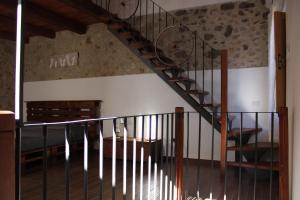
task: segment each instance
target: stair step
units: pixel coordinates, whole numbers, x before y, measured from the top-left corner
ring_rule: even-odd
[[[243,147],[237,146],[233,146],[227,147],[227,150],[230,151],[241,151],[239,150],[246,151],[254,151],[256,150],[255,145],[255,143],[250,143],[252,144],[246,144],[241,146]],[[257,149],[258,151],[271,149],[272,147],[272,143],[270,142],[258,142],[257,145]],[[273,146],[274,149],[276,149],[280,146],[276,143],[274,143]]]
[[[200,106],[206,107],[210,107],[208,108],[215,107],[219,107],[222,105],[220,104],[213,104],[209,103],[207,104],[203,104]]]
[[[126,26],[126,25],[121,23],[115,22],[112,23],[108,25],[109,29],[116,30],[124,29]]]
[[[209,109],[214,112],[218,112],[218,108],[219,110],[221,106],[221,104],[210,104],[212,103],[204,104],[206,103],[200,105],[203,107],[205,107]]]
[[[242,163],[236,162],[227,162],[227,164],[228,166],[237,167],[249,168],[254,169],[270,170],[272,169],[271,162],[257,162],[257,164],[256,164],[253,162],[240,162]],[[278,162],[273,162],[273,170],[275,171],[279,171],[279,166]]]
[[[142,58],[150,60],[156,58],[156,57],[155,53],[151,52],[143,52],[141,56]]]
[[[124,39],[129,39],[134,37],[134,34],[133,33],[129,31],[124,31],[126,32],[121,32],[120,31],[119,36]]]
[[[256,134],[262,131],[262,128],[254,129],[256,128],[243,128],[242,131],[242,135],[247,135]],[[228,133],[228,137],[231,138],[236,138],[240,136],[240,128],[234,128]]]
[[[187,82],[194,83],[195,81],[195,80],[187,78],[188,77],[176,77],[168,79],[168,81],[173,82]]]
[[[140,49],[144,48],[148,46],[146,43],[142,42],[130,42],[129,45],[130,48]]]
[[[161,63],[159,64],[155,64],[156,68],[162,70],[177,69],[183,72],[184,71],[186,71],[182,68],[178,67],[174,64],[175,65],[166,65]]]
[[[194,95],[208,95],[209,93],[210,92],[199,90],[188,90],[190,91],[186,91],[186,93]]]

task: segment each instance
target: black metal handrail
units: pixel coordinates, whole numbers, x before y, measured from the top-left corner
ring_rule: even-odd
[[[83,198],[88,200],[89,196],[88,178],[89,166],[89,127],[91,123],[97,126],[97,132],[99,143],[99,183],[99,199],[103,199],[108,198],[106,190],[111,189],[111,199],[117,199],[120,191],[116,186],[121,184],[116,177],[116,166],[117,164],[116,149],[122,148],[123,154],[123,175],[123,192],[122,199],[146,199],[158,199],[162,198],[173,199],[176,192],[175,180],[177,176],[175,172],[175,151],[179,148],[175,143],[175,118],[177,113],[165,113],[134,115],[117,117],[106,117],[90,119],[48,123],[27,123],[17,128],[22,137],[22,130],[31,127],[41,127],[41,135],[43,139],[43,199],[48,199],[49,195],[48,190],[48,139],[50,133],[48,129],[52,126],[60,125],[64,127],[65,147],[65,199],[70,199],[70,155],[72,154],[71,147],[72,142],[70,138],[71,129],[72,125],[77,124],[83,126],[83,157],[84,161]],[[276,196],[278,179],[274,174],[278,167],[276,164],[276,151],[277,145],[274,140],[276,132],[276,118],[278,113],[274,112],[230,112],[226,113],[227,117],[233,114],[240,116],[239,123],[239,131],[233,135],[228,134],[228,141],[234,139],[236,146],[235,151],[240,153],[235,156],[235,162],[234,166],[239,168],[237,178],[232,179],[232,171],[227,164],[225,170],[225,180],[218,182],[216,166],[216,141],[215,128],[211,126],[211,140],[204,136],[208,131],[203,131],[203,124],[202,116],[197,112],[184,112],[184,124],[186,124],[184,132],[184,158],[185,162],[184,167],[184,200],[193,197],[204,197],[215,198],[221,194],[215,194],[216,188],[224,188],[224,196],[229,194],[237,199],[242,197],[243,183],[246,179],[243,170],[245,162],[243,158],[246,154],[248,149],[244,149],[248,144],[247,135],[244,135],[244,128],[249,126],[248,119],[251,115],[254,135],[253,149],[251,150],[254,154],[252,166],[254,170],[253,179],[253,193],[248,192],[249,195],[253,195],[253,199],[260,199],[262,194],[258,190],[259,181],[257,181],[258,173],[262,166],[260,164],[262,156],[258,136],[260,129],[270,130],[270,145],[263,148],[270,150],[269,166],[263,169],[269,170],[269,196],[264,198],[272,200]],[[111,180],[112,184],[110,188],[104,186],[104,172],[104,162],[109,162],[104,157],[104,133],[110,132],[106,137],[112,137],[112,157],[110,162],[112,171]],[[117,129],[122,122],[124,132],[122,144],[117,146]],[[134,141],[132,146],[133,152],[133,160],[128,162],[126,153],[129,145],[129,138]],[[144,160],[144,148],[153,149],[153,154]],[[232,183],[238,185],[237,194],[231,194]],[[202,155],[203,148],[210,148],[210,152],[207,158]],[[132,174],[127,171],[127,163],[133,163]],[[217,120],[217,113],[211,112],[212,121]],[[126,187],[129,183],[132,187],[131,195],[128,195],[129,191]],[[270,123],[263,125],[267,120],[260,119],[266,116]],[[202,187],[204,182],[209,186],[208,190]],[[146,147],[146,141],[151,141],[150,146]],[[21,143],[17,143],[17,148],[22,149]],[[226,154],[226,163],[230,162]],[[137,169],[140,169],[140,175],[137,175]],[[141,155],[137,155],[137,151],[141,151]],[[149,173],[144,173],[147,167]],[[140,180],[140,185],[137,185],[138,179]],[[137,141],[141,142],[138,148]],[[206,164],[205,159],[208,159],[208,165]],[[130,175],[134,176],[128,181]],[[227,142],[227,147],[232,148]],[[203,137],[209,140],[200,139]],[[145,179],[143,174],[147,174]],[[209,176],[205,175],[209,172]],[[139,164],[137,160],[141,161]],[[143,185],[146,184],[147,188]]]
[[[220,89],[220,85],[215,85],[216,76],[214,74],[216,69],[220,68],[220,60],[219,53],[220,51],[214,48],[200,36],[198,32],[192,30],[176,16],[171,12],[167,11],[155,2],[151,0],[130,0],[126,1],[110,0],[96,0],[96,4],[112,13],[111,17],[113,21],[122,21],[130,25],[131,28],[134,29],[142,35],[146,42],[152,43],[157,58],[162,64],[174,66],[174,62],[178,68],[185,70],[181,72],[168,71],[169,76],[175,78],[181,76],[193,80],[192,82],[185,82],[186,90],[199,90],[200,93],[195,94],[189,93],[191,97],[195,99],[199,106],[208,111],[214,110],[218,111],[220,100],[215,97],[216,91]],[[164,49],[160,49],[160,37],[167,37],[178,34],[182,28],[185,32],[189,32],[188,36],[193,38],[181,39],[184,42],[190,45],[184,49],[194,49],[188,52],[186,56],[177,62],[165,54],[167,50],[175,60],[177,57],[170,48]],[[128,15],[122,19],[118,17],[123,10],[128,11]],[[129,5],[134,4],[131,9],[127,10],[125,4]],[[132,40],[140,43],[140,38],[136,39]],[[162,38],[163,42],[168,40],[170,38]],[[171,31],[165,35],[167,36],[164,36],[164,31]],[[120,6],[114,9],[113,10],[112,6]],[[210,91],[210,95],[204,91]]]

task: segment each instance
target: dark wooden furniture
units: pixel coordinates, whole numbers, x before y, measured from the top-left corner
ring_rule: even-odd
[[[0,195],[1,199],[12,200],[16,199],[15,198],[15,124],[14,113],[6,111],[0,111],[0,155],[1,159],[0,166]]]
[[[85,119],[96,118],[100,117],[101,100],[81,100],[77,101],[74,100],[70,101],[31,101],[27,102],[27,122],[33,123],[44,122],[60,122],[65,121]],[[89,131],[89,135],[91,139],[96,139],[96,126],[90,122]]]
[[[151,155],[153,161],[155,157],[155,148],[156,140],[144,140],[144,161],[147,161],[149,156]],[[104,152],[103,153],[105,158],[111,158],[112,156],[112,149],[113,139],[112,137],[108,137],[103,139],[104,148]],[[123,148],[124,138],[122,137],[117,137],[116,142],[116,158],[119,159],[123,159]],[[128,137],[127,142],[127,160],[133,160],[133,146],[134,138],[130,137]],[[142,141],[141,139],[137,139],[136,144],[136,160],[139,161],[141,160],[141,155]],[[160,158],[161,154],[161,148],[162,140],[157,140],[157,150],[158,158]]]
[[[32,101],[26,102],[27,106],[27,123],[53,122],[60,122],[65,121],[85,119],[96,118],[100,117],[101,100],[83,100],[77,101],[74,100],[70,101]],[[23,164],[43,159],[43,147],[27,151],[23,151],[21,160],[22,164]],[[55,156],[63,154],[65,150],[64,145],[54,145],[47,148],[47,152],[48,156]],[[96,139],[97,128],[95,123],[89,123],[89,129],[88,127],[90,144]],[[81,148],[83,145],[83,140],[82,143],[75,143],[71,145],[72,150],[76,150]]]

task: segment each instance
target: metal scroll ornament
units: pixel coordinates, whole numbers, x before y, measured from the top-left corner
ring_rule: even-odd
[[[182,65],[188,63],[192,57],[195,45],[195,34],[186,27],[182,25],[175,25],[166,28],[161,32],[157,38],[155,45],[155,50],[157,58],[164,64],[169,66],[175,64],[179,67],[182,67]]]
[[[110,0],[109,3],[109,8],[110,12],[116,15],[117,15],[117,17],[123,20],[126,20],[134,16],[140,4],[140,0]]]

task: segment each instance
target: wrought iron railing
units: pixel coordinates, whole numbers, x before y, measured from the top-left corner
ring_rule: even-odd
[[[154,52],[158,62],[154,63],[169,68],[175,67],[180,69],[168,70],[168,74],[171,78],[184,77],[193,81],[185,85],[187,90],[204,91],[199,95],[191,91],[189,94],[198,101],[199,106],[210,111],[220,111],[220,93],[221,88],[218,79],[220,76],[221,52],[213,47],[201,37],[197,30],[193,30],[187,25],[171,11],[167,11],[155,2],[151,0],[94,0],[94,3],[110,12],[112,20],[126,23],[126,25],[135,30],[140,37],[133,38],[131,42],[143,42],[153,44],[149,48]]]
[[[278,199],[280,172],[279,168],[281,160],[278,156],[279,145],[276,138],[278,134],[278,113],[246,112],[234,113],[239,115],[239,129],[232,133],[228,133],[227,141],[232,140],[231,144],[226,143],[226,165],[224,179],[220,177],[219,169],[218,136],[214,127],[208,128],[203,122],[201,114],[197,112],[176,113],[165,113],[81,120],[52,123],[25,124],[17,129],[20,133],[28,127],[41,127],[41,134],[43,138],[42,158],[43,164],[43,172],[42,199],[48,199],[52,195],[48,191],[48,169],[49,161],[48,129],[56,125],[64,126],[64,145],[65,186],[64,191],[58,192],[66,199],[70,199],[70,191],[82,189],[70,187],[71,176],[70,171],[70,156],[77,153],[72,152],[72,144],[70,128],[75,125],[82,127],[83,159],[83,199],[89,199],[89,187],[95,187],[92,191],[99,190],[97,199],[150,199],[183,199],[196,198],[225,199],[229,197],[233,199]],[[91,152],[89,134],[89,128],[92,124],[98,126],[98,134],[99,148],[97,158],[99,165],[97,184],[89,185],[89,159]],[[259,138],[260,132],[269,134],[264,143]],[[252,134],[246,133],[244,129],[253,127]],[[215,113],[211,113],[212,120],[217,120]],[[112,175],[105,177],[109,167]],[[112,146],[105,146],[108,138]],[[108,149],[110,153],[109,158],[105,158]],[[21,143],[17,143],[18,148],[22,150]],[[179,123],[184,131],[180,131]],[[177,180],[183,180],[182,185]],[[247,189],[247,194],[242,193]],[[227,117],[232,113],[226,113]],[[178,137],[184,139],[179,141]]]

